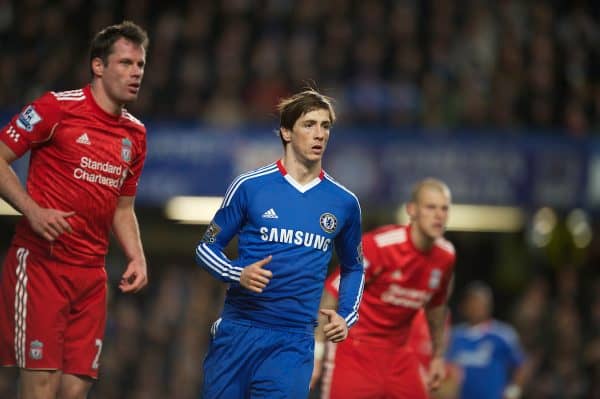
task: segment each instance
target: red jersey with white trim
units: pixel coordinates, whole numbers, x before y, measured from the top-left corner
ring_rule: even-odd
[[[31,150],[30,163],[26,187],[29,194],[40,206],[65,211],[75,211],[75,215],[67,219],[73,229],[73,233],[65,233],[52,243],[35,233],[25,218],[18,223],[13,243],[47,255],[61,262],[83,266],[102,267],[108,247],[109,234],[119,196],[135,196],[146,153],[146,131],[144,125],[125,110],[119,115],[111,115],[100,108],[93,98],[89,85],[82,89],[63,92],[48,92],[27,106],[0,131],[0,139],[19,157]]]
[[[450,242],[440,238],[428,252],[423,252],[416,248],[410,237],[410,226],[388,225],[376,229],[363,235],[363,244],[365,271],[365,287],[361,304],[359,308],[359,320],[349,333],[351,337],[363,340],[377,341],[402,345],[406,343],[409,335],[412,321],[418,311],[426,305],[435,306],[443,304],[446,300],[448,285],[451,279],[455,258],[454,247]],[[327,278],[325,288],[336,297],[339,283],[339,268]]]

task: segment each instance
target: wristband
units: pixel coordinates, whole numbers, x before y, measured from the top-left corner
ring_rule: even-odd
[[[521,396],[521,389],[518,385],[514,384],[510,384],[505,388],[504,393],[504,397],[507,399],[519,399]]]
[[[322,360],[324,356],[325,352],[325,346],[324,342],[320,341],[315,341],[314,350],[314,358],[317,360]]]

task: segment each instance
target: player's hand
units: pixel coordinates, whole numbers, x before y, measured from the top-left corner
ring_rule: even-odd
[[[131,260],[128,264],[126,269],[121,278],[120,282],[119,287],[123,293],[137,292],[147,285],[148,281],[147,272],[147,266],[145,260]]]
[[[430,391],[436,391],[440,386],[445,377],[446,373],[446,369],[444,360],[441,356],[436,356],[431,360],[428,373],[427,384]]]
[[[314,365],[312,374],[310,382],[309,389],[313,389],[317,383],[322,373],[323,360],[321,359],[317,359],[315,356],[314,361]]]
[[[329,309],[320,309],[320,313],[328,317],[328,323],[324,325],[323,330],[327,339],[332,342],[337,343],[345,340],[348,334],[348,327],[345,319],[340,316],[335,310]]]
[[[240,276],[240,284],[247,289],[256,293],[262,293],[263,290],[269,282],[273,275],[271,271],[263,268],[267,264],[271,261],[272,257],[270,254],[269,256],[263,259],[249,265],[244,268],[243,269]]]
[[[47,208],[36,207],[33,211],[26,216],[33,230],[39,235],[48,241],[52,242],[58,238],[62,234],[66,232],[71,233],[72,229],[67,220],[71,216],[75,215],[75,211],[68,212]]]

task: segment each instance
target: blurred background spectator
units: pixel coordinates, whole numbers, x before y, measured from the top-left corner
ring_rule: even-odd
[[[341,123],[357,125],[498,128],[520,130],[552,129],[574,136],[586,136],[600,123],[600,91],[596,71],[600,44],[599,6],[590,0],[533,2],[513,0],[397,1],[384,0],[286,1],[275,0],[247,1],[94,1],[68,0],[47,2],[26,0],[19,2],[0,1],[0,42],[3,54],[0,64],[0,109],[10,109],[29,100],[45,90],[78,87],[87,82],[86,54],[82,53],[96,28],[126,17],[149,29],[152,44],[144,90],[132,111],[143,119],[167,117],[201,120],[216,125],[235,125],[264,121],[265,115],[272,114],[275,101],[311,81],[337,97]],[[79,60],[73,67],[62,61],[67,57]]]
[[[600,130],[600,7],[595,1],[459,0],[257,0],[158,1],[154,0],[23,0],[18,2],[0,0],[0,114],[3,124],[21,106],[47,90],[69,90],[89,82],[87,46],[93,32],[102,26],[129,18],[147,29],[151,39],[147,71],[139,100],[130,110],[145,122],[201,123],[224,135],[254,125],[272,125],[276,100],[312,82],[335,98],[341,126],[363,129],[367,141],[379,132],[416,133],[416,140],[445,139],[464,132],[476,139],[495,134],[509,138],[556,137],[597,149],[596,135]],[[548,241],[532,233],[533,216],[521,230],[511,233],[448,232],[457,249],[457,294],[473,279],[485,280],[494,291],[496,317],[515,326],[532,367],[532,375],[522,392],[525,399],[600,399],[600,225],[597,211],[591,215],[592,242],[577,249],[559,227]],[[202,379],[201,364],[209,337],[209,324],[217,317],[225,288],[193,265],[193,247],[205,228],[179,225],[165,220],[155,207],[140,208],[140,222],[149,257],[150,285],[141,297],[127,298],[113,289],[99,381],[89,398],[196,399]],[[384,155],[373,164],[355,155],[370,148],[358,144],[339,162],[360,181],[366,174],[364,190],[400,202],[403,187],[381,187],[380,181],[399,182],[386,175],[416,169],[424,164],[403,163]],[[527,172],[527,180],[509,179],[515,192],[534,187],[537,179],[553,180],[560,172],[590,188],[590,195],[600,196],[593,172],[571,175],[561,162],[574,156],[556,144],[555,157],[541,159],[547,168]],[[390,220],[394,210],[363,202],[365,229]],[[16,218],[0,215],[0,258],[5,254]],[[237,164],[270,162],[272,152],[258,144],[254,150],[262,156],[248,161],[247,152],[239,151]],[[0,373],[0,398],[15,398],[13,373]],[[119,253],[110,253],[108,273],[117,279],[123,263]],[[435,170],[447,171],[445,165],[468,165],[467,160],[443,158]],[[507,160],[506,175],[523,171],[524,165]],[[531,192],[537,206],[543,206],[549,191]],[[197,167],[211,153],[210,140],[201,156],[192,154]],[[583,206],[582,192],[568,192],[574,206]],[[451,186],[458,198],[470,189],[466,186]],[[169,189],[168,179],[162,179],[160,188]],[[561,209],[560,219],[570,210]]]

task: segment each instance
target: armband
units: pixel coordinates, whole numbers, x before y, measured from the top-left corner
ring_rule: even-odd
[[[510,384],[505,388],[504,393],[504,398],[509,399],[519,399],[521,396],[522,391],[520,387],[518,385],[514,384]]]
[[[314,350],[314,359],[319,360],[323,359],[325,352],[325,346],[324,342],[320,341],[315,341]]]

